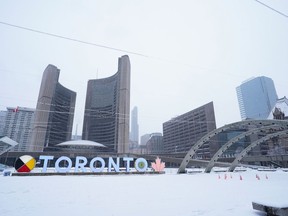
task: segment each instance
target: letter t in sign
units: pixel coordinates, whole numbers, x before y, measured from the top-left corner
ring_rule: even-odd
[[[133,158],[129,157],[124,157],[123,159],[124,163],[126,160],[126,172],[129,172],[130,170],[130,162],[134,160]]]
[[[42,173],[43,172],[44,174],[47,170],[48,160],[53,160],[54,156],[40,155],[39,160],[44,160],[43,165]]]

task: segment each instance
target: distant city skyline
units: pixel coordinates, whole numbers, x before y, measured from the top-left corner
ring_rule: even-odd
[[[0,32],[1,36],[0,71],[1,82],[0,91],[0,110],[6,110],[6,107],[36,107],[43,69],[49,64],[57,65],[61,72],[60,83],[77,93],[74,121],[74,130],[77,124],[80,135],[83,126],[87,80],[112,76],[117,69],[117,63],[113,60],[123,55],[129,55],[131,63],[131,107],[137,106],[140,111],[138,117],[140,135],[162,131],[162,123],[176,116],[194,109],[210,101],[214,102],[215,115],[217,127],[241,120],[235,89],[242,81],[252,77],[265,76],[273,79],[279,99],[288,95],[287,85],[288,33],[288,25],[287,18],[255,1],[218,1],[184,0],[179,3],[169,0],[135,2],[125,0],[121,1],[49,1],[41,2],[33,0],[24,1],[5,1],[0,6]],[[283,13],[288,15],[288,1],[280,1],[260,0]]]

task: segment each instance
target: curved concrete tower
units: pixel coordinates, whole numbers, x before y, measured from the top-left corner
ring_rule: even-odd
[[[39,95],[36,108],[34,124],[32,131],[32,135],[31,144],[29,148],[30,151],[43,151],[44,148],[48,148],[60,143],[71,139],[76,97],[76,93],[68,89],[63,86],[58,82],[60,70],[53,65],[49,64],[46,68],[43,74]]]
[[[128,153],[129,149],[129,128],[130,96],[130,62],[129,57],[126,55],[118,59],[118,72],[112,76],[107,78],[90,80],[88,81],[83,128],[82,139],[98,142],[107,146],[111,152],[118,153]]]

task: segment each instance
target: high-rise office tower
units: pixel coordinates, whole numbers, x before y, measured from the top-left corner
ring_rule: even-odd
[[[103,144],[109,148],[111,152],[124,153],[128,153],[129,149],[129,128],[130,94],[130,62],[129,57],[126,55],[118,59],[118,72],[112,76],[107,78],[90,80],[88,82],[83,126],[82,139],[94,141]]]
[[[204,105],[191,111],[176,117],[168,121],[163,123],[163,151],[166,153],[184,153],[188,152],[195,143],[202,137],[216,128],[214,109],[213,102]],[[197,156],[204,158],[210,158],[213,153],[214,149],[213,143],[205,143],[197,152]]]
[[[76,93],[70,90],[63,86],[58,82],[60,71],[58,68],[53,65],[48,65],[45,70],[43,74],[35,115],[34,126],[32,132],[32,138],[31,142],[30,151],[43,151],[44,148],[48,148],[65,141],[71,140],[73,122],[75,106],[76,97]]]
[[[139,133],[138,116],[138,109],[136,106],[132,109],[131,116],[131,126],[130,139],[131,141],[136,143],[139,144]]]
[[[241,117],[242,120],[249,119],[266,119],[274,106],[277,100],[277,95],[274,84],[273,79],[263,76],[260,77],[257,77],[244,82],[236,88]]]
[[[12,151],[26,151],[29,149],[27,148],[31,138],[31,132],[32,126],[34,119],[34,115],[35,109],[20,107],[7,107],[7,114],[5,120],[4,135],[15,141],[19,143]]]

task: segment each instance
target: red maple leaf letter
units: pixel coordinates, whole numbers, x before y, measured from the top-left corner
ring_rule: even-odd
[[[151,166],[153,170],[158,172],[163,171],[165,167],[165,163],[160,161],[162,160],[158,157],[155,159],[155,163],[153,162],[152,161]]]

